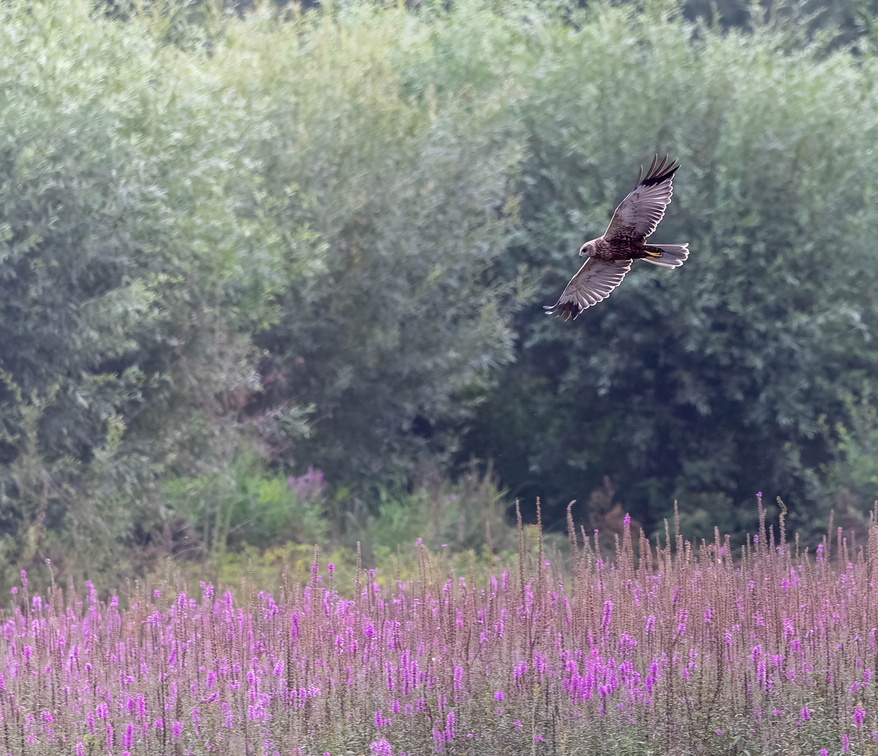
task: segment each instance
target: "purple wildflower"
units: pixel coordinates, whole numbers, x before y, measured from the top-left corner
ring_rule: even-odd
[[[381,738],[380,740],[370,743],[369,749],[370,747],[371,756],[393,756],[393,751],[390,743],[385,738]]]

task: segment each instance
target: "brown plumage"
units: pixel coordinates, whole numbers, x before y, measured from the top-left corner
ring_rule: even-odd
[[[545,307],[547,314],[561,315],[566,319],[575,318],[585,309],[605,299],[621,282],[630,269],[633,259],[643,259],[660,267],[673,268],[682,265],[689,255],[688,244],[646,244],[647,240],[659,224],[671,199],[673,178],[679,167],[676,160],[669,162],[667,156],[660,162],[657,154],[644,177],[642,165],[635,187],[616,209],[604,236],[585,242],[580,249],[579,256],[588,258],[570,281],[555,305]]]

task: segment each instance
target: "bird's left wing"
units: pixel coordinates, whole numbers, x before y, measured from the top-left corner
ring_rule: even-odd
[[[565,320],[574,319],[585,309],[605,299],[621,282],[630,269],[632,260],[605,261],[590,257],[568,283],[557,303],[552,306],[543,306],[549,315],[562,315]]]
[[[660,161],[656,154],[646,174],[641,181],[642,167],[635,188],[618,206],[604,235],[605,240],[628,239],[641,241],[652,234],[663,217],[666,209],[671,200],[673,189],[672,184],[674,175],[679,167],[676,160],[669,162],[667,156]]]

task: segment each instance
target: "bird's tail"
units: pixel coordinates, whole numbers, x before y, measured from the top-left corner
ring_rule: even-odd
[[[661,252],[660,256],[643,258],[645,261],[661,267],[670,268],[679,267],[685,262],[689,255],[688,244],[678,244],[656,245],[651,244],[647,247],[651,251]]]

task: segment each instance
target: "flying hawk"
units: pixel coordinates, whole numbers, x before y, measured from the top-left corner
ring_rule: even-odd
[[[563,315],[565,319],[575,318],[585,309],[605,299],[621,282],[630,269],[633,259],[641,259],[658,266],[672,268],[682,265],[689,255],[688,244],[646,244],[647,239],[654,232],[671,200],[673,177],[679,167],[676,160],[669,162],[667,156],[660,162],[656,154],[645,177],[641,166],[635,187],[618,206],[604,235],[583,243],[578,256],[588,258],[570,281],[555,306],[544,306],[548,314]]]

